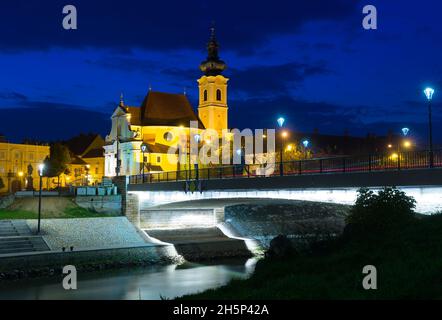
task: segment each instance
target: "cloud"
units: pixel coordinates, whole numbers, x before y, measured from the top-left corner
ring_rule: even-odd
[[[93,65],[108,69],[121,71],[128,72],[135,72],[148,73],[153,70],[157,69],[155,62],[151,60],[145,59],[130,58],[116,57],[108,57],[108,58],[96,60],[86,59],[85,62],[86,64]]]
[[[335,134],[339,135],[347,131],[356,136],[364,136],[368,133],[386,134],[390,131],[398,133],[404,125],[403,115],[397,115],[397,108],[358,106],[341,106],[336,104],[324,102],[314,102],[282,96],[278,97],[234,100],[229,102],[229,126],[239,128],[276,128],[276,119],[280,116],[285,116],[287,128],[303,132],[311,132],[317,128],[322,133]],[[406,123],[412,130],[416,138],[425,142],[427,127],[424,116],[422,120],[413,112]],[[442,125],[442,118],[436,119],[434,126]],[[442,137],[442,132],[435,132],[435,135]],[[416,111],[423,115],[422,110]]]
[[[87,133],[92,132],[104,135],[108,133],[110,129],[110,122],[109,115],[92,111],[88,111],[75,107],[62,106],[55,107],[53,104],[41,102],[39,103],[34,103],[32,107],[26,108],[1,108],[2,118],[2,123],[1,132],[9,141],[18,142],[26,138],[32,138],[44,141],[55,141],[61,139],[66,139],[81,133]]]
[[[0,99],[4,100],[13,101],[27,101],[28,99],[29,98],[25,95],[21,93],[13,91],[9,92],[0,92]]]
[[[234,50],[253,51],[256,45],[264,42],[273,35],[297,33],[305,23],[315,21],[343,21],[358,11],[358,0],[323,0],[307,1],[277,0],[272,3],[248,0],[240,1],[227,0],[222,2],[200,0],[190,1],[173,0],[169,1],[143,1],[139,0],[117,1],[98,0],[94,1],[78,0],[73,3],[78,11],[78,29],[66,31],[62,27],[62,9],[66,2],[61,0],[32,2],[24,0],[17,0],[2,4],[2,18],[0,22],[0,29],[9,31],[3,34],[0,49],[6,51],[14,52],[22,50],[44,50],[55,47],[66,47],[70,48],[89,47],[111,48],[124,52],[133,47],[158,50],[185,48],[202,49],[202,42],[208,38],[208,28],[212,20],[216,21],[222,46]]]
[[[324,63],[311,64],[297,63],[293,62],[284,64],[269,66],[252,66],[245,69],[237,70],[231,70],[231,77],[235,82],[235,90],[240,91],[250,96],[258,97],[263,95],[266,96],[274,96],[283,94],[287,94],[291,90],[296,89],[305,79],[312,76],[329,74],[331,71],[326,67]]]

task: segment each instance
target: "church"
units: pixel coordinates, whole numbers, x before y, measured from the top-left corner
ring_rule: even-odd
[[[105,159],[105,176],[110,177],[118,175],[136,175],[141,173],[171,171],[176,171],[184,168],[177,151],[174,161],[170,161],[170,148],[177,147],[183,136],[187,139],[186,143],[190,146],[190,138],[206,129],[213,129],[220,135],[228,126],[227,83],[229,79],[222,75],[227,65],[219,58],[218,51],[219,47],[215,34],[215,29],[211,28],[210,39],[207,45],[208,58],[199,65],[203,75],[198,79],[199,95],[198,115],[196,114],[186,95],[149,91],[140,106],[126,106],[122,95],[119,104],[111,116],[112,126],[110,133],[106,136],[104,149]],[[189,127],[191,122],[193,128]]]

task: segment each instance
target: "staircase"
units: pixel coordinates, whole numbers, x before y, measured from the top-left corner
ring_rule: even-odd
[[[0,255],[5,254],[9,254],[29,252],[42,251],[48,251],[49,249],[47,245],[44,241],[42,237],[36,236],[34,237],[12,237],[0,238]]]
[[[32,236],[31,231],[25,221],[17,220],[4,220],[0,222],[0,256],[6,254],[24,253],[28,252],[45,251],[49,251],[49,248],[41,236]]]
[[[0,220],[0,237],[6,237],[15,236],[28,235],[32,234],[28,226],[24,221],[4,220]]]

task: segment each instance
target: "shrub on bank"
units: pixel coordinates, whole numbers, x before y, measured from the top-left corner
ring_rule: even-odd
[[[346,220],[347,224],[344,231],[344,236],[350,236],[363,235],[369,233],[381,234],[396,227],[400,227],[412,221],[415,215],[415,208],[416,202],[415,200],[396,188],[386,187],[377,193],[365,188],[359,190],[356,202]]]

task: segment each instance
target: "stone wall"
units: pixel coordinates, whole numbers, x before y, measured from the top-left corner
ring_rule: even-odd
[[[147,245],[119,248],[96,249],[68,252],[46,252],[27,254],[23,254],[4,256],[0,258],[0,280],[4,279],[31,276],[47,276],[61,273],[61,269],[67,265],[74,265],[78,271],[88,271],[127,266],[158,264],[167,264],[179,262],[180,258],[176,253],[172,245]]]
[[[122,209],[121,208],[121,195],[112,195],[110,196],[77,196],[74,200],[77,205],[84,208],[101,213],[109,214],[112,215],[117,214],[121,214]]]
[[[10,206],[13,202],[15,198],[14,195],[10,194],[11,195],[0,196],[0,209],[2,209]]]
[[[117,187],[117,191],[121,196],[121,212],[124,216],[126,213],[126,207],[127,193],[127,189],[129,177],[125,176],[116,176],[112,178],[112,180],[113,184]]]
[[[213,227],[216,225],[217,221],[214,209],[153,209],[145,210],[140,210],[139,223],[139,228],[152,229],[167,229],[172,228],[176,229],[189,228],[204,228]]]
[[[315,202],[298,201],[290,203],[280,203],[258,204],[244,204],[229,206],[225,208],[225,218],[226,224],[232,228],[238,236],[259,240],[264,247],[269,246],[269,241],[280,234],[286,235],[299,245],[305,245],[312,241],[322,240],[325,237],[333,237],[342,233],[345,225],[345,218],[349,212],[350,206]]]
[[[135,194],[127,194],[126,197],[125,205],[124,210],[124,214],[128,219],[129,221],[139,228],[141,227],[140,223],[139,206],[139,200],[137,195]]]

